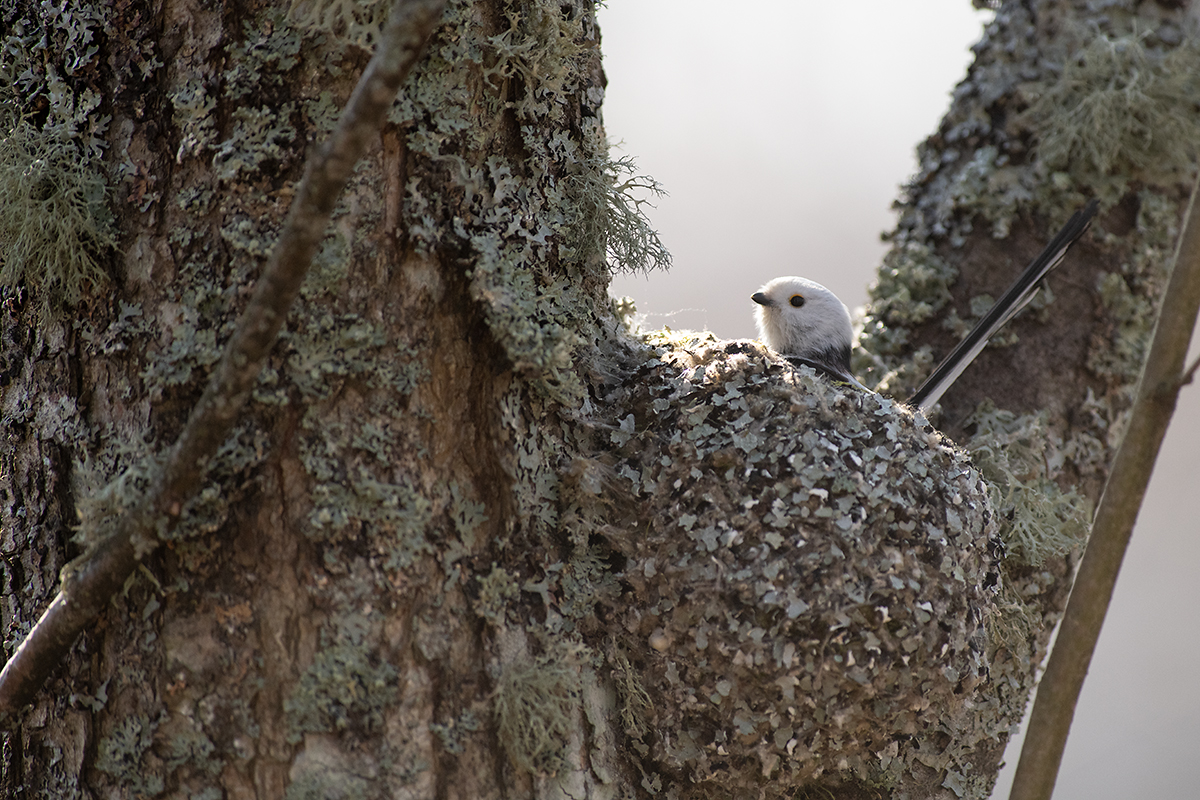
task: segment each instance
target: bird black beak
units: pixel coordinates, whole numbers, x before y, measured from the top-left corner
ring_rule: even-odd
[[[762,292],[757,292],[750,297],[757,304],[768,307],[773,305],[772,300]]]

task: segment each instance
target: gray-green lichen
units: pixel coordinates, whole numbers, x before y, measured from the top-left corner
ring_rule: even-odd
[[[520,587],[514,577],[494,563],[491,572],[477,578],[479,587],[477,611],[483,619],[497,627],[505,625],[507,609],[520,594]]]
[[[86,293],[106,280],[101,258],[115,242],[107,200],[107,187],[103,175],[79,154],[72,142],[58,140],[23,120],[5,126],[0,139],[0,193],[5,199],[0,211],[0,283],[9,286],[26,285],[46,310],[79,302]]]
[[[0,168],[0,286],[23,286],[34,296],[44,314],[78,302],[108,279],[103,266],[116,238],[109,200],[108,174],[102,160],[107,145],[103,137],[111,118],[101,113],[102,94],[95,79],[99,47],[98,34],[109,23],[107,10],[84,5],[61,9],[49,4],[37,11],[38,26],[19,21],[0,38]]]
[[[354,800],[369,796],[370,788],[370,781],[363,776],[342,768],[340,764],[309,763],[310,759],[305,759],[300,762],[300,766],[294,779],[289,781],[285,796],[286,800]]]
[[[280,89],[284,86],[287,74],[299,64],[303,38],[299,31],[286,24],[283,15],[277,11],[268,10],[262,19],[243,22],[242,39],[235,43],[231,51],[230,65],[224,72],[225,97],[238,101],[259,94],[262,90]]]
[[[170,738],[164,760],[167,769],[173,771],[183,768],[193,769],[211,779],[220,772],[221,762],[214,757],[215,745],[202,731],[195,728],[185,728]]]
[[[577,667],[551,655],[546,655],[530,663],[512,663],[505,665],[497,683],[493,705],[499,741],[516,767],[536,775],[553,775],[565,766],[565,748],[575,725],[580,703],[580,687]]]
[[[448,227],[471,248],[470,288],[494,335],[518,371],[558,402],[576,406],[582,399],[582,386],[570,368],[573,351],[600,332],[589,322],[604,312],[596,306],[607,279],[606,254],[624,269],[646,269],[668,263],[669,255],[643,217],[639,191],[658,191],[654,181],[634,176],[629,161],[611,161],[597,111],[604,95],[594,84],[596,33],[591,15],[539,0],[506,14],[507,29],[498,34],[484,35],[459,2],[450,3],[445,20],[457,35],[444,37],[407,82],[391,118],[399,125],[417,127],[406,138],[410,158],[428,159],[463,189],[462,201],[450,220],[445,193],[411,180],[404,199],[406,216],[416,223],[409,229],[418,247],[434,248]],[[477,99],[516,118],[524,151],[520,158],[476,157],[473,152],[487,152],[482,129],[469,123]],[[582,103],[582,132],[573,130],[566,112]],[[463,80],[462,64],[476,65],[484,93],[476,80]],[[518,81],[537,89],[514,94]]]
[[[117,721],[110,732],[99,740],[95,765],[97,769],[117,780],[134,792],[155,796],[164,790],[163,776],[143,762],[144,757],[152,745],[157,722],[141,715],[125,717]]]
[[[957,272],[927,245],[900,235],[886,256],[869,291],[871,305],[869,316],[863,321],[858,337],[858,345],[853,351],[853,367],[857,374],[865,376],[881,391],[915,383],[916,376],[925,374],[934,364],[929,348],[909,353],[909,329],[933,318],[945,309],[951,298],[949,287],[957,277]]]
[[[205,152],[213,146],[216,138],[216,122],[213,117],[218,101],[209,91],[204,81],[193,78],[175,88],[169,95],[174,116],[179,122],[181,131],[180,140],[175,156],[178,161]],[[182,203],[188,195],[182,192],[177,199]]]
[[[972,461],[986,479],[992,506],[1005,522],[1001,526],[1001,535],[1011,554],[1019,561],[1034,566],[1042,566],[1047,558],[1063,555],[1082,544],[1089,530],[1091,504],[1074,489],[1064,491],[1049,476],[1054,464],[1063,462],[1062,442],[1047,427],[1044,413],[1022,416],[996,409],[991,403],[983,403],[972,422],[977,433],[964,445],[971,453]]]
[[[142,501],[154,474],[161,469],[161,461],[153,456],[125,447],[119,441],[113,448],[76,464],[74,486],[80,497],[76,504],[79,526],[76,538],[83,545],[94,545],[105,540],[115,532],[120,521],[135,510]]]
[[[609,265],[615,270],[631,272],[670,268],[671,256],[650,224],[641,206],[650,204],[650,197],[662,197],[666,192],[656,180],[637,174],[634,158],[626,157],[613,161],[601,156],[574,175],[570,190],[578,203],[572,246],[574,251],[584,255],[607,253]]]
[[[1200,46],[1190,39],[1171,49],[1150,41],[1151,31],[1140,27],[1135,19],[1129,32],[1121,35],[1111,31],[1090,34],[1080,31],[1086,42],[1066,62],[1059,77],[1028,92],[1036,99],[1027,112],[1031,124],[1038,132],[1037,156],[1047,169],[1075,172],[1094,181],[1117,173],[1125,175],[1141,172],[1161,173],[1179,170],[1193,161],[1200,132],[1200,117],[1194,105],[1200,94]]]
[[[609,655],[612,671],[613,682],[617,690],[620,701],[619,717],[625,732],[630,738],[632,744],[643,756],[649,750],[641,740],[650,732],[649,723],[653,710],[653,702],[644,687],[641,678],[625,654],[614,648]]]
[[[363,48],[372,48],[377,40],[390,6],[382,0],[358,0],[352,3],[341,0],[292,0],[288,13],[290,22],[299,29],[311,34],[328,34]]]
[[[291,741],[299,742],[305,732],[334,732],[349,731],[365,736],[377,731],[384,721],[384,711],[397,697],[396,671],[391,665],[368,652],[361,645],[339,644],[321,650],[284,703]]]
[[[1053,38],[1037,38],[1030,10],[1006,4],[975,50],[983,55],[955,92],[955,101],[938,134],[919,147],[920,173],[914,178],[912,198],[904,207],[899,232],[917,233],[919,240],[944,237],[957,248],[978,222],[987,221],[996,237],[1006,237],[1016,216],[1037,211],[1061,222],[1088,197],[1097,196],[1109,208],[1141,181],[1168,186],[1185,177],[1191,168],[1200,113],[1197,109],[1196,46],[1174,23],[1155,19],[1155,9],[1140,6],[1137,13],[1110,7],[1102,20],[1065,16],[1065,32]],[[1031,105],[1025,114],[988,117],[987,109],[1010,94]]]
[[[430,723],[430,730],[439,738],[442,747],[446,752],[457,755],[465,752],[464,740],[480,730],[482,726],[474,711],[467,709],[458,718],[449,720],[444,723]]]
[[[290,119],[295,110],[294,104],[288,103],[279,108],[237,108],[233,116],[236,126],[231,137],[218,145],[214,158],[216,178],[221,181],[233,181],[244,171],[256,171],[268,161],[277,161],[290,151],[289,146],[298,134]]]
[[[450,488],[452,503],[450,510],[450,514],[455,527],[459,534],[470,549],[481,527],[487,520],[486,506],[466,496],[463,489],[456,483],[451,483]]]
[[[73,484],[80,497],[76,504],[79,520],[77,541],[89,547],[99,544],[112,534],[123,519],[141,506],[156,474],[161,471],[165,460],[164,455],[129,446],[111,431],[105,431],[98,439],[108,445],[96,455],[77,464]],[[246,479],[266,457],[269,447],[266,435],[252,425],[241,425],[233,431],[210,461],[208,474],[204,483],[184,505],[170,527],[161,526],[157,534],[159,540],[182,541],[219,531],[226,521],[232,504],[244,495]],[[151,551],[156,543],[135,541],[139,550]]]
[[[6,104],[5,113],[28,118],[36,110],[43,121],[39,130],[51,140],[76,142],[83,157],[89,159],[100,157],[106,146],[104,137],[110,118],[96,112],[101,103],[101,92],[94,82],[99,61],[100,35],[111,23],[111,10],[104,5],[76,4],[68,7],[48,4],[29,10],[29,17],[17,16],[3,36],[3,46],[0,50],[0,89]]]

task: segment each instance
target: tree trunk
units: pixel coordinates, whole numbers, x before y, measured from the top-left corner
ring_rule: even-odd
[[[1026,544],[1004,515],[1070,515],[1076,496],[1095,497],[1135,372],[1178,207],[1181,164],[1125,144],[1092,168],[1066,143],[1059,168],[1045,132],[1066,127],[1031,101],[1035,89],[1051,99],[1075,52],[1107,41],[1067,25],[1069,2],[1004,6],[910,193],[890,263],[912,296],[927,289],[943,318],[951,297],[1001,289],[1009,275],[982,271],[1035,249],[1050,227],[1092,193],[1109,209],[1049,308],[1089,309],[1022,324],[1017,346],[987,354],[971,374],[1021,375],[1016,381],[972,381],[945,398],[947,432],[973,441],[989,484],[958,449],[898,402],[839,389],[750,343],[628,334],[609,305],[609,267],[643,269],[666,257],[638,212],[629,165],[609,159],[599,112],[604,82],[592,2],[455,0],[340,204],[327,239],[245,416],[171,534],[142,563],[4,741],[1,783],[8,796],[238,798],[589,796],[985,797],[1066,593],[1070,549]],[[327,133],[363,67],[382,8],[315,1],[294,5],[112,2],[57,11],[31,2],[4,10],[5,203],[2,220],[5,645],[10,655],[58,589],[58,571],[102,538],[137,499],[186,419],[272,245],[310,147]],[[949,336],[881,281],[868,338],[888,389],[906,386],[914,344],[948,344]],[[1133,18],[1111,9],[1104,31],[1158,70],[1160,106],[1196,56],[1172,38],[1182,12],[1162,9],[1151,37],[1131,37]],[[995,490],[1059,491],[1049,512]],[[967,420],[985,396],[1017,417],[993,410]]]
[[[899,205],[900,221],[871,296],[857,366],[884,390],[902,396],[941,358],[1070,215],[1095,196],[1102,210],[1091,231],[1047,282],[1042,298],[985,351],[942,400],[938,427],[967,448],[984,476],[1008,552],[1001,564],[1001,588],[991,626],[991,699],[1013,725],[1019,722],[1065,604],[1082,544],[1125,427],[1194,175],[1200,127],[1196,12],[1189,4],[1161,2],[1120,3],[1100,18],[1086,2],[1002,2],[938,131],[918,148],[920,168]],[[995,775],[1006,734],[991,748],[983,746],[972,761],[979,774]]]

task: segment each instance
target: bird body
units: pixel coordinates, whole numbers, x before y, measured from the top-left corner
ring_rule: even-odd
[[[867,391],[851,374],[849,364],[852,333],[849,312],[844,304],[827,288],[805,278],[790,276],[771,280],[750,298],[757,304],[756,318],[761,338],[768,347],[794,362],[805,364],[833,378]],[[1076,213],[976,325],[962,342],[944,359],[906,403],[922,411],[929,410],[982,350],[992,336],[1034,297],[1046,275],[1060,263],[1069,249],[1086,231],[1098,209],[1098,202],[1094,200]]]
[[[850,373],[852,330],[849,312],[845,305],[826,287],[805,278],[790,276],[773,279],[750,298],[757,304],[756,318],[761,338],[773,350],[791,360],[805,364],[829,376],[867,391]]]

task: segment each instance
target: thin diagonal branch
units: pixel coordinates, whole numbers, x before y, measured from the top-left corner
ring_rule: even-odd
[[[1200,304],[1200,180],[1192,194],[1177,251],[1127,429],[1117,453],[1094,522],[1092,530],[1044,676],[1040,682],[1009,800],[1050,800],[1079,694],[1090,663],[1132,530],[1181,387],[1181,373]]]
[[[1185,371],[1179,382],[1181,387],[1192,383],[1198,368],[1200,368],[1200,357],[1198,357]]]
[[[308,163],[279,240],[215,372],[142,503],[121,522],[117,532],[63,570],[61,590],[0,673],[0,725],[9,727],[70,649],[81,630],[95,619],[141,559],[156,548],[161,533],[171,529],[196,487],[202,486],[208,463],[235,424],[309,268],[316,247],[323,238],[337,200],[354,167],[380,129],[399,87],[422,53],[429,36],[441,18],[446,0],[396,0],[376,53],[363,74],[332,135]]]

